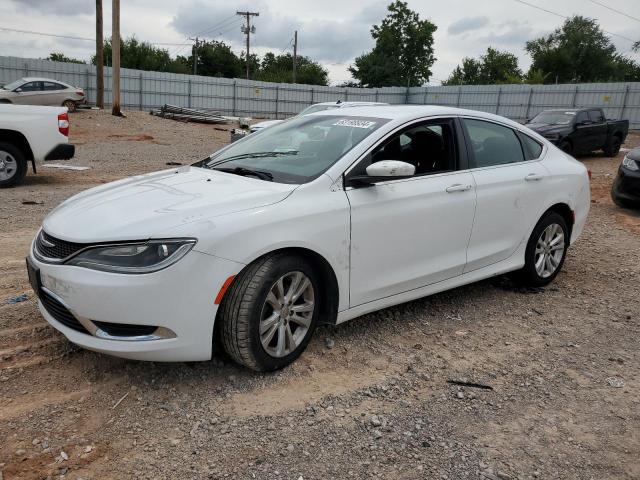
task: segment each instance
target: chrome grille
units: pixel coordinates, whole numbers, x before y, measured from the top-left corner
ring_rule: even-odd
[[[41,259],[62,260],[71,256],[87,246],[86,244],[75,243],[62,240],[52,237],[42,230],[41,230],[35,242],[36,252]]]

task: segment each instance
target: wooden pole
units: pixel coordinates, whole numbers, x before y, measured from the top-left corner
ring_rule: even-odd
[[[120,107],[120,0],[112,0],[112,81],[112,94],[113,98],[112,107],[112,115],[119,116],[123,116]]]
[[[101,109],[104,109],[104,52],[103,29],[103,15],[102,0],[96,0],[96,106]]]

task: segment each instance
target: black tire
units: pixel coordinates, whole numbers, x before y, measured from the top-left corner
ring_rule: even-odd
[[[10,100],[6,99],[0,99],[0,104],[11,104],[12,102]]]
[[[284,367],[293,362],[304,351],[314,332],[319,316],[319,305],[322,300],[322,294],[316,274],[310,263],[301,257],[283,253],[276,253],[263,256],[246,267],[234,280],[221,303],[217,321],[222,322],[221,329],[222,343],[227,354],[236,362],[256,371],[273,371]],[[267,353],[261,342],[260,333],[260,322],[267,296],[278,279],[291,272],[302,272],[312,283],[314,294],[314,309],[308,331],[299,345],[286,356],[275,357]]]
[[[75,112],[77,108],[77,104],[72,100],[65,100],[62,105],[62,106],[67,107],[69,113]]]
[[[615,134],[607,143],[603,149],[605,156],[610,157],[615,157],[619,153],[622,143],[621,138]]]
[[[569,155],[573,155],[573,148],[572,144],[568,141],[567,140],[563,140],[558,146],[558,148]]]
[[[0,142],[0,162],[2,162],[2,166],[0,168],[7,173],[7,178],[0,178],[0,188],[10,187],[20,184],[26,175],[27,171],[27,161],[23,153],[16,147],[10,143]],[[4,160],[6,153],[13,159],[10,170],[3,170],[6,168]],[[6,175],[1,175],[0,177],[4,177]]]
[[[546,285],[553,281],[562,268],[566,257],[566,253],[570,242],[569,231],[565,219],[559,214],[555,212],[547,212],[537,223],[529,239],[525,252],[525,264],[523,268],[516,273],[515,277],[521,284],[531,287],[541,287]],[[564,238],[564,246],[561,258],[554,272],[548,276],[541,276],[536,269],[536,246],[542,234],[549,225],[558,224],[562,230]]]

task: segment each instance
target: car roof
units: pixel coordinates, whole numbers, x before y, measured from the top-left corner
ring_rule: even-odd
[[[388,103],[380,102],[356,101],[345,101],[340,103],[336,102],[323,102],[312,104],[315,105],[325,105],[336,106],[340,108],[344,108],[350,106],[361,106],[378,105],[380,106],[385,105],[389,105]]]
[[[394,105],[381,105],[361,106],[357,108],[341,108],[339,114],[334,110],[326,110],[309,114],[310,115],[318,115],[333,116],[338,115],[345,116],[382,118],[391,120],[408,121],[422,117],[437,116],[466,116],[482,118],[499,122],[521,128],[521,124],[501,116],[485,112],[438,105],[411,105],[398,104]]]
[[[57,83],[68,86],[70,86],[70,85],[66,83],[59,80],[49,78],[39,77],[24,77],[21,79],[27,82],[36,81],[45,81]]]

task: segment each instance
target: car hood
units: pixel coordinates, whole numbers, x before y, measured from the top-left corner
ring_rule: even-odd
[[[73,242],[82,243],[129,240],[139,240],[162,236],[162,233],[179,226],[186,226],[205,219],[269,205],[284,200],[298,185],[276,183],[195,167],[182,167],[121,180],[91,189],[70,198],[51,212],[43,222],[43,229],[54,237]]]
[[[538,123],[531,123],[524,125],[528,128],[536,132],[541,134],[550,133],[558,133],[567,131],[570,127],[567,125],[553,125]]]

